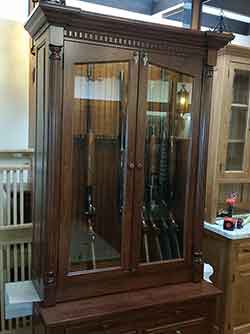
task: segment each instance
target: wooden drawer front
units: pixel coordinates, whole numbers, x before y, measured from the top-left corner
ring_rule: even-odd
[[[137,334],[139,333],[135,330],[131,330],[127,331],[115,329],[111,332],[110,330],[103,328],[102,328],[99,326],[95,328],[91,327],[93,328],[91,329],[85,325],[81,326],[76,326],[69,328],[66,329],[66,334],[110,334],[108,333],[117,334]]]
[[[170,325],[163,326],[156,328],[150,329],[145,331],[145,334],[205,334],[207,329],[207,334],[208,332],[208,328],[206,328],[206,319],[204,318],[200,318],[194,320],[185,322],[177,323]]]
[[[240,245],[238,249],[237,266],[244,266],[248,265],[250,268],[250,243],[244,243]]]
[[[162,306],[134,311],[117,316],[113,316],[112,318],[97,322],[91,326],[91,324],[80,324],[77,326],[66,329],[66,334],[86,334],[84,333],[93,334],[134,334],[141,333],[140,331],[146,328],[154,328],[178,323],[185,323],[193,319],[204,319],[207,315],[207,302],[204,303],[200,302],[189,303],[167,306]]]
[[[151,309],[137,311],[133,311],[133,313],[126,313],[119,317],[113,317],[112,319],[104,321],[99,325],[103,328],[106,334],[110,334],[117,333],[117,330],[132,330],[145,328],[153,326],[158,326],[190,320],[207,316],[207,303],[198,302],[196,303],[188,303],[176,305],[155,307]]]
[[[94,328],[90,329],[85,325],[81,326],[80,324],[80,326],[76,326],[72,327],[66,329],[66,334],[105,334],[105,332],[99,327]]]

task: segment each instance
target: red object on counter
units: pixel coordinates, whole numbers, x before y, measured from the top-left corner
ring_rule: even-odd
[[[237,221],[237,219],[229,217],[225,217],[224,220],[223,228],[226,230],[228,230],[233,231],[235,228]]]

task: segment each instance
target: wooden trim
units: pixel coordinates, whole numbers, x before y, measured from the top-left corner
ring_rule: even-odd
[[[56,275],[57,271],[58,251],[59,234],[60,210],[61,166],[60,167],[61,155],[61,145],[62,103],[62,64],[63,60],[62,55],[62,46],[49,44],[49,73],[46,100],[48,104],[48,132],[45,137],[45,141],[48,140],[46,150],[47,156],[46,156],[48,168],[46,184],[47,189],[46,202],[46,216],[47,222],[45,232],[46,243],[54,247],[46,247],[45,258],[44,286],[46,298],[45,304],[50,305],[54,304],[56,299],[56,289],[57,279]],[[57,33],[60,41],[60,28],[58,28]],[[47,277],[53,277],[55,278],[53,280]]]
[[[221,294],[220,290],[209,284],[204,282],[196,284],[190,283],[154,288],[117,294],[112,297],[108,296],[97,297],[89,299],[64,303],[59,304],[54,307],[41,309],[41,315],[46,326],[51,327],[55,327],[58,325],[64,326],[79,322],[80,319],[83,323],[84,320],[93,321],[100,319],[99,314],[103,313],[103,317],[107,317],[110,313],[113,317],[122,313],[139,309],[141,313],[142,311],[155,306],[165,305],[166,309],[168,309],[167,305],[175,304],[184,300],[187,303],[202,298],[208,300]],[[76,310],[72,314],[71,310]]]
[[[142,43],[147,43],[147,41],[154,41],[156,46],[159,42],[161,45],[168,44],[172,48],[186,48],[185,52],[193,53],[194,47],[197,53],[205,53],[207,48],[216,49],[221,48],[234,38],[232,34],[218,34],[210,32],[199,32],[197,31],[171,27],[163,25],[131,20],[83,11],[77,8],[69,7],[46,3],[40,3],[31,16],[25,25],[25,29],[34,37],[43,26],[52,23],[69,29],[72,25],[74,31],[79,31],[83,33],[86,31],[94,35],[99,33],[104,34],[112,34],[116,37],[119,45],[122,38],[141,41],[141,36],[144,36]],[[69,27],[68,17],[70,16],[71,23]],[[141,44],[141,47],[147,48],[145,44]],[[138,47],[136,43],[135,41],[135,47]]]
[[[218,51],[218,56],[228,55],[230,56],[244,58],[250,58],[250,48],[236,45],[230,44]]]
[[[201,237],[203,230],[203,225],[205,202],[206,176],[207,168],[207,164],[209,132],[210,113],[211,105],[211,100],[213,77],[213,67],[206,66],[204,70],[201,105],[200,121],[199,140],[198,168],[197,180],[196,197],[196,203],[199,204],[195,206],[195,215],[194,219],[197,223],[196,228],[193,232],[194,232],[193,237],[194,242],[193,249],[193,254],[200,254],[201,260],[194,262],[194,281],[200,280],[203,275],[202,243],[202,239]],[[209,100],[206,98],[209,97]]]

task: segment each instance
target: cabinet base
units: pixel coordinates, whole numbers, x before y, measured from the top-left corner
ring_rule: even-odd
[[[118,294],[92,298],[84,300],[74,301],[58,304],[54,307],[44,308],[40,304],[35,305],[34,334],[81,334],[85,333],[92,334],[171,334],[175,333],[194,334],[212,334],[214,313],[216,297],[220,294],[220,290],[205,282],[199,283],[188,283],[141,290],[139,291]]]

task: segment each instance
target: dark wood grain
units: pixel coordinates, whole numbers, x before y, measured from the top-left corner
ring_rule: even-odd
[[[215,299],[220,292],[211,285],[202,282],[203,259],[201,250],[207,147],[212,75],[212,67],[216,62],[217,51],[233,39],[232,35],[219,34],[182,29],[85,12],[78,9],[43,1],[34,11],[25,26],[34,39],[37,71],[36,95],[37,99],[34,206],[33,278],[44,303],[35,307],[37,315],[33,333],[60,334],[86,333],[99,334],[141,334],[152,333],[172,334],[181,331],[188,334],[211,334]],[[183,236],[183,257],[176,260],[140,265],[141,229],[141,208],[143,203],[146,117],[149,106],[147,98],[148,65],[146,59],[158,68],[163,67],[181,80],[187,75],[192,83],[192,103],[188,110],[192,116],[192,134],[188,139],[176,138],[176,166],[174,186],[176,191],[175,214]],[[121,260],[115,261],[111,267],[108,260],[103,261],[99,269],[84,271],[81,263],[71,265],[70,248],[72,227],[75,220],[80,221],[80,210],[84,197],[79,188],[79,183],[84,185],[90,179],[85,169],[85,148],[75,148],[73,136],[87,136],[87,109],[92,109],[92,124],[96,137],[95,150],[97,164],[95,181],[95,188],[100,189],[100,193],[93,191],[98,211],[96,231],[106,239],[115,250],[120,251]],[[106,64],[112,65],[102,70],[100,65],[93,76],[97,80],[101,77],[110,78],[120,62],[126,64],[128,88],[127,97],[127,144],[125,158],[125,176],[124,205],[122,209],[122,224],[117,225],[116,181],[119,173],[119,149],[118,144],[120,119],[117,115],[118,102],[94,99],[74,98],[75,76],[85,76],[89,64]],[[176,80],[167,108],[172,115],[169,119],[174,125],[177,109],[176,92],[177,84]],[[155,103],[153,107],[160,112],[163,105]]]
[[[61,325],[68,326],[75,322],[94,321],[101,318],[105,319],[107,317],[112,314],[113,317],[120,315],[122,319],[122,314],[126,312],[140,310],[144,318],[143,310],[149,309],[156,306],[160,309],[163,305],[167,306],[167,305],[176,304],[184,302],[187,303],[192,301],[213,298],[217,295],[220,295],[220,291],[207,283],[203,282],[199,284],[189,283],[169,286],[165,286],[158,288],[146,289],[133,292],[123,293],[108,296],[98,297],[77,301],[58,304],[56,307],[44,308],[40,309],[43,320],[47,326],[54,327]]]

